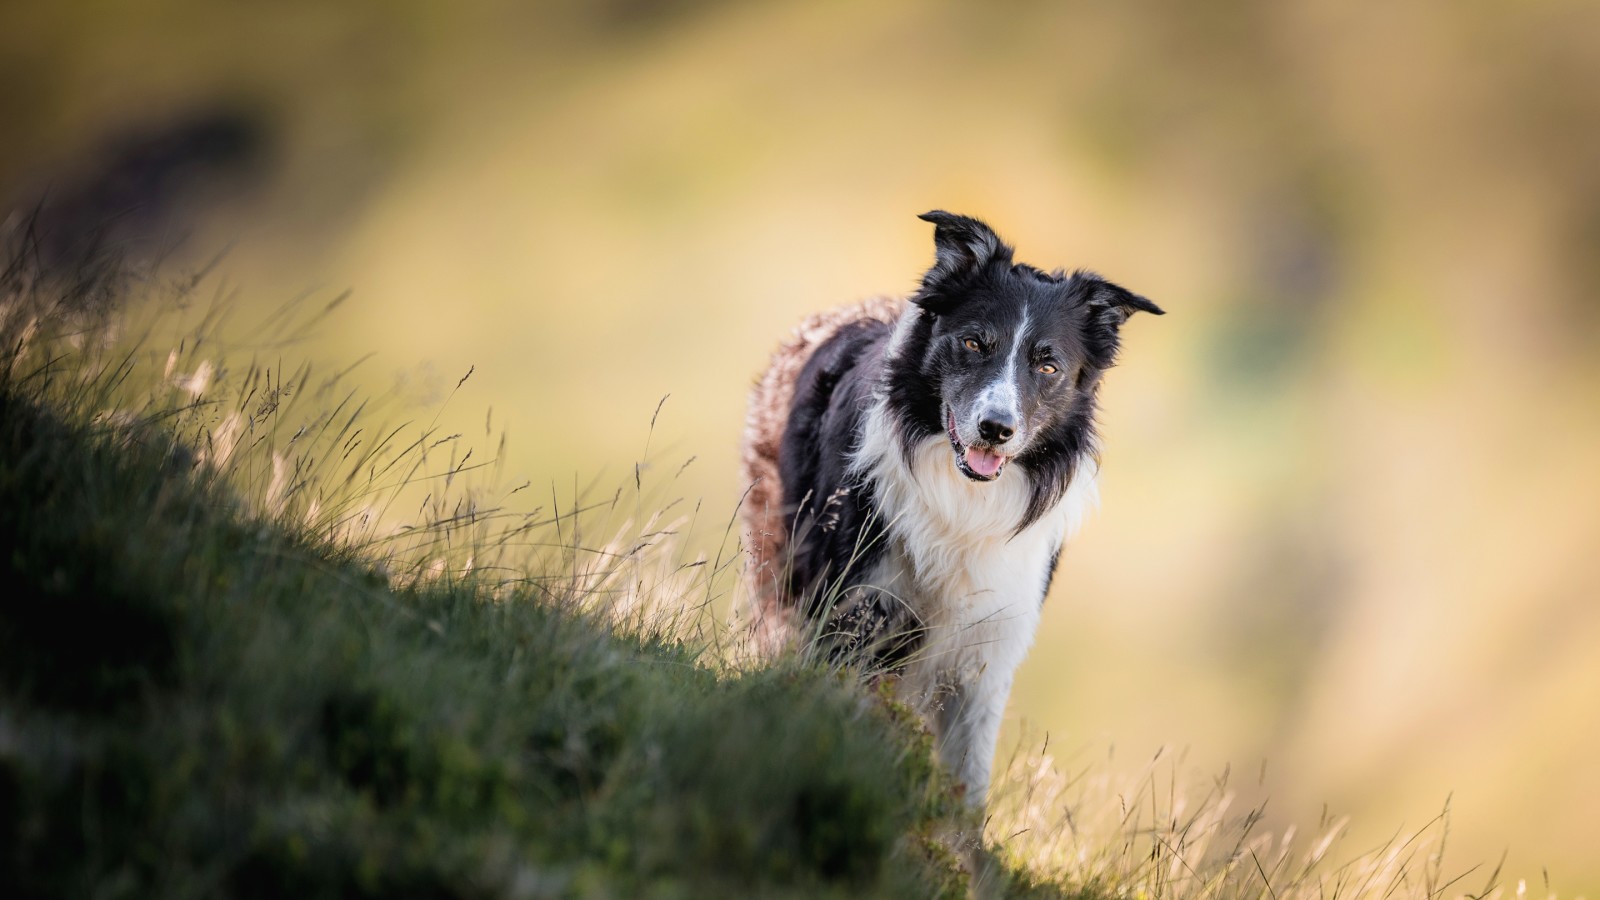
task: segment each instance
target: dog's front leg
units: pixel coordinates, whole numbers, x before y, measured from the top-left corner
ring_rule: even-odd
[[[981,809],[985,802],[999,730],[1013,675],[1010,668],[991,663],[958,670],[946,671],[941,681],[934,719],[940,759],[965,788],[965,798],[970,805]]]

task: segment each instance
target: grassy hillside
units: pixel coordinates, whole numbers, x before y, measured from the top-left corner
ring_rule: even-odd
[[[1333,865],[1341,825],[1324,822],[1307,844],[1259,830],[1260,810],[1233,810],[1225,777],[1196,790],[1157,768],[1133,785],[1081,771],[1064,778],[1043,753],[1021,755],[997,780],[993,818],[979,823],[955,795],[914,715],[849,676],[806,661],[742,662],[729,632],[705,612],[737,569],[737,549],[711,559],[674,560],[671,540],[697,520],[647,503],[642,465],[627,489],[582,506],[580,490],[517,513],[492,464],[427,424],[393,424],[330,378],[280,362],[310,316],[288,310],[249,332],[258,360],[221,339],[227,307],[195,300],[201,275],[170,281],[105,265],[66,282],[41,279],[20,251],[0,274],[0,546],[7,577],[0,599],[0,882],[18,897],[963,897],[968,887],[961,860],[980,832],[995,857],[995,897],[1455,897],[1467,884],[1443,874],[1441,821]],[[1497,891],[1497,871],[1468,869],[1483,895]]]
[[[471,499],[428,500],[409,544],[363,539],[349,526],[418,481],[423,442],[363,455],[360,415],[318,413],[316,433],[273,434],[306,379],[248,370],[236,397],[219,371],[173,375],[206,333],[191,334],[156,376],[146,347],[126,341],[128,310],[106,303],[116,281],[43,286],[14,266],[7,276],[6,355],[0,367],[0,546],[7,582],[0,605],[0,881],[26,896],[961,897],[966,887],[953,847],[976,828],[931,762],[927,735],[897,706],[872,696],[843,674],[795,661],[737,670],[711,657],[709,645],[601,615],[595,573],[575,563],[571,511],[502,532],[567,542],[553,554],[523,553],[531,571],[455,564],[474,552]],[[331,446],[362,480],[338,482],[311,457]],[[1057,894],[1014,877],[1016,891]],[[445,483],[468,466],[452,459]]]
[[[925,746],[857,691],[824,671],[791,667],[719,679],[683,648],[619,637],[594,622],[518,595],[488,602],[471,581],[441,581],[398,591],[348,554],[243,514],[219,491],[200,488],[177,469],[166,441],[71,425],[8,388],[0,398],[0,537],[8,568],[0,640],[5,742],[0,752],[1,880],[40,896],[931,896],[951,891],[954,875],[935,848],[950,805],[933,784]]]

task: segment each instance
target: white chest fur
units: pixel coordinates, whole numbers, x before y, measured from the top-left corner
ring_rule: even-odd
[[[1011,470],[992,483],[971,482],[956,469],[948,443],[940,436],[931,437],[916,449],[908,466],[888,418],[880,405],[868,412],[854,469],[875,484],[879,511],[889,528],[888,546],[869,582],[897,595],[916,612],[926,630],[922,668],[932,671],[975,666],[1014,669],[1032,643],[1049,562],[1097,500],[1093,459],[1086,456],[1061,502],[1021,533],[1014,534],[1031,498],[1026,472]]]

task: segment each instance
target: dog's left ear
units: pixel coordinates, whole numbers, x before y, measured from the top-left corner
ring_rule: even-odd
[[[935,225],[934,237],[936,256],[935,264],[923,276],[923,291],[913,300],[927,307],[941,286],[950,286],[981,270],[990,263],[997,260],[1009,263],[1013,252],[988,225],[976,219],[935,209],[918,217]]]
[[[1079,273],[1078,277],[1088,282],[1089,297],[1087,302],[1095,321],[1114,330],[1119,328],[1133,313],[1141,311],[1164,316],[1164,311],[1150,300],[1090,273]]]

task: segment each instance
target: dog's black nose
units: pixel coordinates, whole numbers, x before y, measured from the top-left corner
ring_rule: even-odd
[[[1002,443],[1010,439],[1015,431],[1015,421],[1005,414],[991,413],[980,421],[978,430],[981,438],[986,441],[993,443]]]

